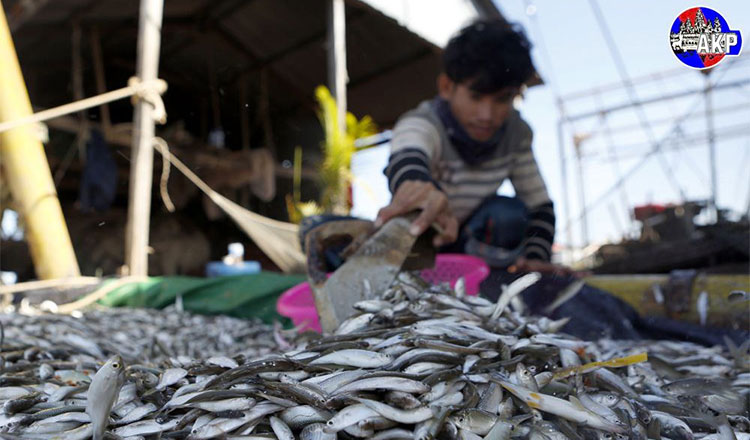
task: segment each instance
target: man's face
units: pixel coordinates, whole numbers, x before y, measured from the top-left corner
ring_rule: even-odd
[[[508,116],[512,106],[512,101],[519,92],[519,87],[507,87],[495,92],[487,94],[478,93],[470,88],[470,82],[456,83],[451,80],[443,73],[438,80],[439,95],[449,102],[452,113],[472,139],[482,142],[489,140],[492,136],[502,125]]]

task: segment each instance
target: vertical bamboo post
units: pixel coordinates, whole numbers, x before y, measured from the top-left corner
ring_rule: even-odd
[[[76,22],[73,25],[71,41],[71,77],[73,93],[73,100],[78,101],[84,99],[83,72],[82,50],[81,46],[82,34],[80,23]],[[88,119],[86,115],[86,111],[80,111],[78,114],[80,121],[77,136],[77,147],[79,155],[79,160],[83,165],[86,161],[86,142],[88,131]]]
[[[24,218],[26,225],[26,238],[29,245],[37,276],[41,279],[48,279],[80,276],[79,269],[42,144],[35,134],[33,125],[26,125],[0,133],[0,154],[7,182],[14,199],[20,207],[20,215]],[[4,12],[0,7],[0,84],[0,121],[8,121],[31,115],[32,111],[31,105]]]
[[[251,135],[250,130],[250,125],[248,105],[248,101],[247,78],[243,74],[239,79],[239,107],[241,134],[241,145],[244,150],[250,149],[250,139]]]
[[[221,119],[221,115],[220,94],[216,70],[216,63],[213,54],[209,58],[209,82],[213,122],[212,130],[220,129],[223,125]]]
[[[344,0],[330,0],[329,8],[328,27],[328,81],[331,92],[336,100],[338,112],[337,117],[339,128],[342,132],[346,130],[347,94],[346,87],[348,77],[346,59],[346,40],[345,7]]]
[[[102,94],[107,91],[105,71],[102,52],[100,35],[98,27],[94,27],[90,34],[90,42],[92,54],[97,92],[98,94]],[[105,139],[110,139],[111,133],[111,121],[108,104],[102,104],[100,107],[100,116],[102,129]]]
[[[147,276],[148,268],[148,247],[153,165],[153,141],[154,131],[153,106],[144,100],[137,100],[134,111],[134,124],[131,169],[130,176],[128,216],[126,235],[126,262],[130,275]],[[160,35],[163,11],[163,0],[141,0],[140,9],[136,73],[140,81],[157,80],[160,45]]]

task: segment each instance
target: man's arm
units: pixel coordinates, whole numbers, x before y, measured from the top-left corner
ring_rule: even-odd
[[[391,153],[388,164],[384,171],[388,180],[390,192],[394,195],[398,189],[405,181],[416,181],[429,182],[433,183],[436,188],[440,187],[433,179],[430,172],[430,159],[425,149],[418,147],[406,147]]]
[[[394,128],[391,143],[391,153],[388,164],[384,171],[388,179],[390,192],[395,195],[400,185],[406,181],[412,180],[416,181],[431,182],[439,189],[439,185],[431,177],[431,161],[440,155],[440,138],[436,128],[427,119],[416,116],[408,116],[400,119]]]
[[[526,205],[529,209],[529,222],[524,239],[525,245],[524,258],[546,261],[551,260],[551,248],[554,240],[555,224],[554,206],[548,195],[544,181],[540,173],[531,148],[531,130],[519,147],[510,175],[510,179],[517,195]]]
[[[455,241],[457,237],[458,223],[450,211],[447,198],[431,175],[431,160],[440,155],[440,139],[436,129],[429,121],[418,117],[405,117],[397,123],[391,143],[391,154],[388,165],[384,171],[389,183],[389,188],[393,196],[391,203],[379,211],[375,224],[377,228],[392,217],[420,209],[421,213],[413,223],[410,232],[414,235],[419,235],[435,222],[441,230],[434,239],[435,247]]]
[[[524,253],[525,257],[529,259],[537,259],[545,261],[550,261],[551,257],[551,248],[554,241],[555,223],[554,207],[552,202],[547,202],[529,211],[529,224],[525,235],[526,245]]]

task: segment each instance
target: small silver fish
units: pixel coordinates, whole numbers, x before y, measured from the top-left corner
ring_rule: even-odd
[[[709,308],[709,299],[707,291],[701,291],[696,301],[696,309],[698,313],[699,317],[700,325],[705,326],[707,320]]]
[[[94,376],[88,390],[86,411],[92,419],[93,440],[99,440],[103,439],[104,432],[109,422],[109,416],[113,405],[117,398],[124,381],[124,367],[122,358],[118,355],[109,359],[97,372]]]

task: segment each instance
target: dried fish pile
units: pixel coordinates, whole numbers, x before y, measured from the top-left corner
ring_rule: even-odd
[[[12,339],[7,317],[0,391],[4,414],[0,416],[0,438],[100,438],[105,430],[120,438],[257,439],[270,438],[316,440],[354,438],[389,439],[511,439],[599,439],[620,438],[721,439],[750,439],[747,401],[750,382],[747,347],[734,348],[732,353],[674,342],[654,342],[642,347],[615,341],[588,343],[556,333],[566,322],[522,315],[511,308],[512,298],[534,279],[531,275],[506,288],[496,303],[463,295],[459,284],[455,292],[443,287],[428,286],[404,276],[379,299],[357,304],[362,312],[343,323],[333,335],[321,337],[306,333],[288,342],[278,330],[260,336],[278,342],[285,351],[252,357],[170,357],[155,366],[127,362],[115,355],[95,373],[91,352],[49,342],[50,335]],[[116,351],[120,344],[111,338],[102,350]],[[649,353],[649,362],[643,362],[642,350]],[[240,341],[226,353],[243,348]]]
[[[209,316],[179,313],[172,307],[163,310],[124,308],[105,309],[101,308],[89,311],[84,314],[64,315],[43,313],[41,309],[23,305],[17,312],[13,310],[0,316],[5,332],[5,343],[4,352],[17,348],[27,347],[28,353],[5,354],[5,360],[15,359],[19,356],[26,360],[44,359],[42,352],[49,353],[48,359],[66,359],[74,354],[77,360],[88,362],[102,361],[115,354],[120,354],[127,363],[147,363],[155,365],[174,357],[189,358],[207,358],[228,353],[253,358],[277,351],[278,347],[273,338],[272,328],[258,320],[246,320],[223,316]],[[43,308],[54,309],[54,304]]]

